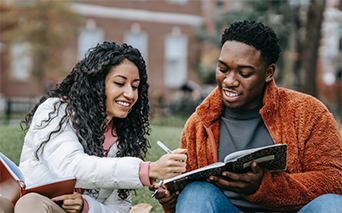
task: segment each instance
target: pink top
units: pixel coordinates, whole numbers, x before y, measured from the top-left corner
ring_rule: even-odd
[[[150,178],[149,175],[149,167],[150,161],[146,161],[148,162],[143,162],[140,164],[139,171],[139,176],[141,183],[145,186],[152,186],[152,185],[155,180],[154,178]],[[113,134],[111,134],[112,125],[110,124],[107,128],[105,134],[104,132],[105,139],[103,145],[104,151],[104,155],[107,156],[109,150],[112,145],[116,142],[117,138],[115,129],[113,130]],[[82,213],[87,213],[89,210],[89,206],[87,202],[84,198],[82,198],[83,200],[84,205],[83,208]],[[84,190],[80,189],[76,189],[77,192],[82,193],[83,193]]]

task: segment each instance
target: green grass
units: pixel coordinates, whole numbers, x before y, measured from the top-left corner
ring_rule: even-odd
[[[0,128],[0,151],[13,161],[15,163],[18,165],[20,157],[22,147],[24,139],[24,134],[21,130],[20,125],[16,126],[12,125],[6,126],[1,125]]]
[[[151,134],[149,138],[151,144],[151,148],[147,154],[146,161],[155,161],[159,159],[159,157],[165,154],[165,151],[159,147],[156,143],[159,139],[161,141],[172,150],[178,148],[179,146],[182,128],[183,127],[171,127],[151,125]],[[19,126],[14,126],[12,125],[8,126],[0,125],[0,151],[8,157],[14,162],[18,165],[21,152],[22,146],[24,139],[24,135]],[[141,188],[143,189],[136,190],[136,193],[132,192],[132,204],[135,205],[141,203],[147,203],[153,206],[151,213],[159,213],[163,211],[159,203],[155,198],[151,198],[152,192],[146,187]]]
[[[179,147],[182,128],[180,127],[153,126],[151,128],[151,134],[149,138],[150,139],[151,147],[148,151],[146,161],[154,161],[158,160],[161,156],[165,154],[165,151],[159,147],[156,143],[159,139],[161,141],[172,150]],[[146,187],[141,188],[143,189],[136,190],[136,195],[132,192],[132,204],[135,205],[139,203],[147,203],[153,206],[151,213],[156,213],[163,212],[162,207],[156,199],[151,197],[152,192]]]

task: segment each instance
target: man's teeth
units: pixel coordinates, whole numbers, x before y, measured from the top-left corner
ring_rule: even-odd
[[[116,102],[119,104],[127,107],[128,105],[129,107],[129,103],[118,101]]]
[[[224,93],[229,97],[234,97],[238,95],[239,94],[234,93],[226,92]]]

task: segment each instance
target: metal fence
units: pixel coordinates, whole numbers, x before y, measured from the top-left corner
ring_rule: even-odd
[[[6,98],[4,102],[5,106],[3,113],[2,120],[1,118],[3,124],[8,125],[12,119],[17,119],[21,120],[25,117],[19,118],[18,118],[14,116],[19,114],[24,116],[26,114],[32,109],[39,100],[39,98],[19,97],[12,97],[10,98]]]

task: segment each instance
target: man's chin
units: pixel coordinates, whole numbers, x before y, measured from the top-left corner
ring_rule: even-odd
[[[225,107],[232,109],[237,109],[238,110],[242,108],[242,105],[238,103],[234,103],[228,102],[225,101],[224,103]]]

